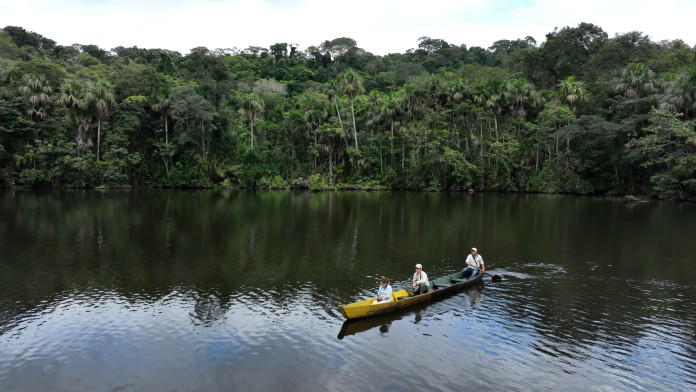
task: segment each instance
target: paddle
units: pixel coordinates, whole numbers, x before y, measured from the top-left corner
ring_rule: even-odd
[[[479,270],[481,269],[476,269],[480,272],[478,273],[482,273],[485,275],[489,275],[487,276],[491,277],[492,281],[497,282],[503,279],[498,275],[492,275],[486,272]]]
[[[483,272],[483,274],[488,275],[490,278],[491,276],[492,281],[496,282],[502,280],[502,278],[498,275],[492,275],[486,272]]]

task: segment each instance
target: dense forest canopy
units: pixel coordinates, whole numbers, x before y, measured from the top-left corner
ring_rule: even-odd
[[[280,42],[267,48],[225,49],[192,48],[186,56],[172,50],[117,47],[108,51],[92,44],[65,46],[21,27],[9,26],[0,31],[0,185],[5,186],[60,187],[133,186],[193,187],[223,186],[240,187],[463,190],[638,195],[684,200],[696,199],[696,51],[681,40],[653,42],[639,31],[609,37],[600,26],[583,23],[551,31],[540,44],[532,38],[496,41],[490,48],[471,47],[425,36],[410,51],[379,56],[362,50],[354,39],[343,37],[327,40],[301,51],[297,45]]]

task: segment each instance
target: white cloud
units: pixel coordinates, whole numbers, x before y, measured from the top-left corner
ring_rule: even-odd
[[[555,27],[576,26],[582,22],[594,23],[611,35],[637,30],[657,41],[667,39],[683,39],[691,46],[696,45],[696,30],[690,28],[692,15],[696,14],[696,1],[666,0],[658,3],[643,0],[585,1],[580,3],[546,0],[513,1],[395,0],[353,0],[349,2],[318,0],[193,0],[189,1],[141,0],[100,1],[74,0],[53,1],[49,0],[0,0],[0,26],[14,25],[36,32],[63,45],[76,43],[97,45],[104,49],[125,46],[171,49],[186,54],[192,48],[205,45],[208,49],[256,46],[268,47],[277,42],[297,43],[303,49],[326,40],[344,36],[355,39],[360,47],[376,54],[400,52],[416,47],[421,36],[444,39],[452,44],[487,47],[499,39],[520,39],[531,35],[540,44]]]

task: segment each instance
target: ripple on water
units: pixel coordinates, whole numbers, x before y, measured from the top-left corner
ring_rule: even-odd
[[[687,296],[673,295],[684,288],[665,285],[659,296],[635,283],[603,279],[558,280],[538,279],[537,265],[521,271],[522,277],[508,276],[500,283],[491,283],[384,318],[342,339],[335,338],[343,323],[335,305],[346,301],[342,289],[317,291],[313,285],[299,281],[277,287],[247,287],[223,296],[216,290],[203,291],[188,287],[176,287],[165,293],[127,295],[106,291],[68,291],[38,304],[30,311],[13,317],[0,336],[0,377],[16,383],[29,379],[34,387],[46,386],[61,373],[77,374],[79,370],[100,369],[98,377],[75,376],[75,384],[99,389],[105,385],[124,387],[124,378],[143,388],[152,387],[153,374],[165,381],[155,389],[199,389],[200,374],[210,370],[216,378],[211,385],[234,385],[239,389],[278,387],[272,380],[288,379],[287,390],[341,389],[350,383],[353,374],[372,379],[385,389],[402,390],[406,384],[387,375],[415,374],[414,383],[439,380],[431,385],[436,389],[457,390],[452,374],[466,374],[465,364],[476,363],[474,386],[485,391],[493,389],[485,378],[495,374],[496,385],[506,390],[573,389],[581,384],[591,389],[658,389],[694,385],[695,364],[693,343],[694,307]],[[417,360],[437,360],[437,366],[429,367],[427,381]],[[305,385],[296,380],[299,373],[312,375]],[[672,379],[654,378],[655,371],[672,374]],[[264,369],[278,369],[272,377],[262,374]],[[373,295],[370,290],[361,290],[355,297]]]

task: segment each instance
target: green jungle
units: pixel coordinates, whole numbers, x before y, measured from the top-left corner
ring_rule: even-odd
[[[696,49],[679,40],[655,42],[638,30],[610,37],[601,27],[585,22],[577,26],[553,29],[540,44],[533,38],[497,41],[488,49],[421,36],[407,52],[375,56],[347,37],[324,41],[303,51],[297,45],[280,42],[268,47],[214,49],[195,47],[186,56],[171,50],[120,46],[106,51],[94,44],[62,46],[49,38],[13,25],[0,30],[0,187],[69,188],[136,187],[298,189],[322,190],[345,189],[367,190],[386,189],[562,193],[696,201]]]

